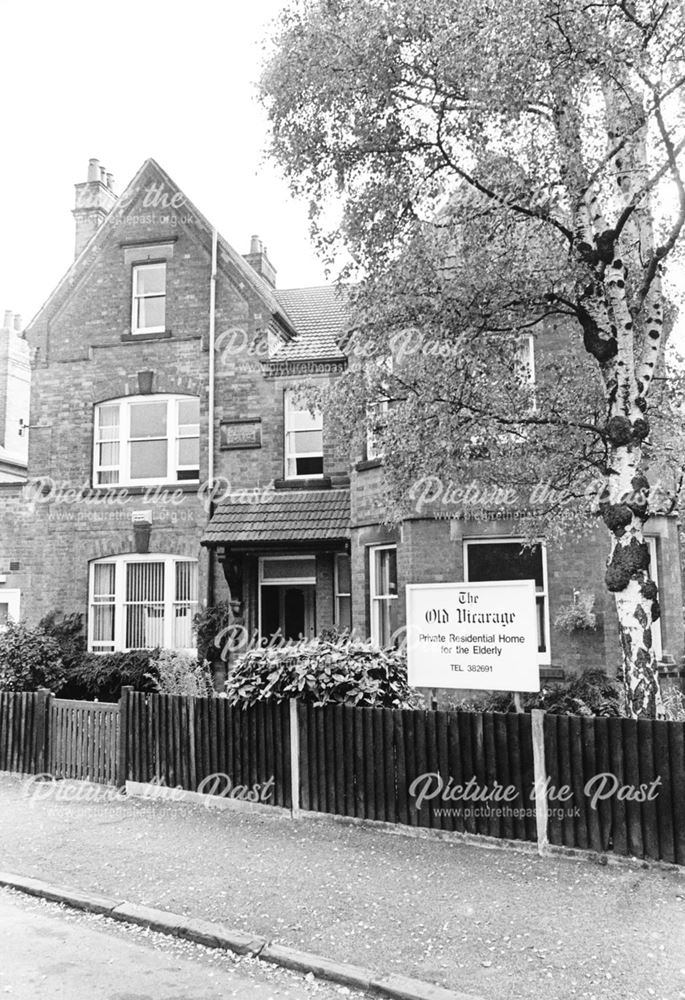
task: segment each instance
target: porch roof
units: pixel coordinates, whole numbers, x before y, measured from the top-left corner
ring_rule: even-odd
[[[330,543],[337,547],[350,538],[350,493],[349,489],[291,490],[285,489],[251,495],[239,494],[230,495],[220,502],[202,539],[202,544],[206,546],[226,545],[230,547],[251,548],[267,547],[281,544],[296,545]]]

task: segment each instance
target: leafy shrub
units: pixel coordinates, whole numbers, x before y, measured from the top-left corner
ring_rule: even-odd
[[[315,704],[342,703],[361,706],[380,706],[398,708],[414,707],[419,701],[407,682],[407,670],[405,656],[396,650],[379,650],[369,643],[354,639],[333,642],[320,638],[280,648],[266,648],[249,651],[239,658],[226,683],[226,694],[230,704],[251,705],[259,701],[295,698]]]
[[[586,591],[578,591],[576,600],[572,604],[561,607],[554,621],[554,627],[559,631],[570,634],[576,631],[591,631],[596,629],[597,621],[596,616],[593,610],[595,597],[593,593]]]
[[[164,694],[212,697],[214,693],[211,676],[203,664],[196,657],[170,650],[160,650],[151,664],[155,669],[155,673],[149,675],[154,690]]]
[[[665,716],[665,721],[672,721],[685,722],[685,695],[682,691],[672,688],[663,692],[663,700]]]
[[[537,707],[550,713],[589,716],[621,716],[623,712],[623,688],[616,678],[610,677],[601,669],[589,668],[567,685],[551,685],[538,692],[521,695],[522,706],[526,712]],[[471,703],[473,711],[498,712],[516,711],[512,693],[497,692],[482,700]]]
[[[23,622],[10,622],[0,636],[0,690],[11,691],[34,691],[42,687],[57,691],[63,686],[65,675],[58,643],[39,626],[31,626]]]
[[[202,609],[195,614],[193,621],[193,629],[196,635],[198,658],[201,662],[205,660],[211,663],[220,658],[220,650],[214,643],[215,637],[229,625],[229,604],[226,600]]]
[[[155,659],[158,651],[136,650],[129,652],[119,652],[103,654],[86,653],[79,664],[71,672],[69,677],[71,696],[113,702],[120,698],[122,686],[129,685],[140,691],[155,691],[154,682],[157,675]]]
[[[78,667],[86,654],[87,644],[84,630],[83,615],[76,613],[64,615],[59,611],[52,611],[41,619],[39,626],[43,631],[57,642],[65,671],[68,678],[73,669]]]

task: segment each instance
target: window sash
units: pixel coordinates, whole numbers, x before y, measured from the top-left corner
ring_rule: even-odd
[[[662,601],[659,567],[657,536],[649,536],[645,535],[645,540],[649,547],[650,559],[650,563],[648,573],[650,579],[654,581],[659,591],[659,600]],[[657,660],[661,660],[663,653],[663,644],[662,621],[661,617],[656,621],[651,623],[652,643]]]
[[[383,431],[387,425],[389,404],[386,398],[370,404],[366,407],[366,457],[367,461],[382,460],[384,456],[383,445]]]
[[[284,435],[285,469],[285,478],[317,478],[323,476],[323,417],[319,411],[312,415],[308,409],[300,409],[294,404],[295,392],[287,388],[284,392],[284,417],[285,431]],[[301,471],[301,463],[312,463],[315,471]]]
[[[199,398],[190,396],[169,396],[159,395],[130,397],[97,405],[95,409],[94,452],[94,472],[93,481],[95,486],[112,485],[128,486],[137,485],[152,485],[166,482],[171,483],[199,480]],[[153,403],[164,404],[166,433],[162,437],[156,427],[156,433],[148,435],[131,433],[131,416],[134,407]],[[134,456],[145,448],[154,447],[155,442],[164,442],[163,455],[164,472],[146,476],[131,475]],[[179,423],[181,404],[197,400],[198,418],[196,423]],[[193,456],[197,462],[180,461],[182,444],[195,441]]]
[[[351,560],[348,554],[336,554],[334,565],[334,590],[335,624],[339,629],[351,629]],[[341,567],[345,567],[341,574]]]
[[[143,333],[164,332],[166,328],[165,306],[166,302],[166,263],[162,262],[134,265],[132,275],[132,320],[131,325],[132,333]],[[145,324],[145,317],[146,303],[155,300],[162,303],[161,317],[162,323]],[[162,292],[157,287],[146,291],[144,287],[144,279],[146,274],[152,275],[156,271],[160,271],[162,275]]]
[[[198,577],[198,560],[156,554],[122,556],[91,563],[89,590],[89,650],[97,652],[127,651],[140,648],[194,649],[192,622],[198,607],[197,589]]]
[[[398,600],[397,545],[369,546],[369,574],[371,625],[371,639],[382,648],[388,646],[397,624],[397,606],[394,602]]]

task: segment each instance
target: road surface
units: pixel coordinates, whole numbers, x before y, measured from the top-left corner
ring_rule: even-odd
[[[103,918],[0,890],[0,997],[15,1000],[228,1000],[343,1000],[360,1000],[363,994],[334,984],[314,981],[252,959],[244,959]]]

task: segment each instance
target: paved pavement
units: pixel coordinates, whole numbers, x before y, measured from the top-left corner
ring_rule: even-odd
[[[455,843],[423,840],[326,821],[208,810],[202,806],[128,799],[104,803],[70,800],[68,783],[41,790],[41,800],[32,799],[25,781],[0,775],[0,869],[62,885],[217,922],[338,961],[369,967],[380,973],[397,973],[494,1000],[685,1000],[685,877],[673,872],[632,866],[611,868],[560,857],[546,858]]]
[[[328,983],[314,982],[252,959],[240,959],[185,942],[117,924],[107,919],[67,910],[57,905],[29,899],[0,890],[0,995],[17,1000],[226,1000],[231,997],[246,1000],[353,1000],[363,995]]]

